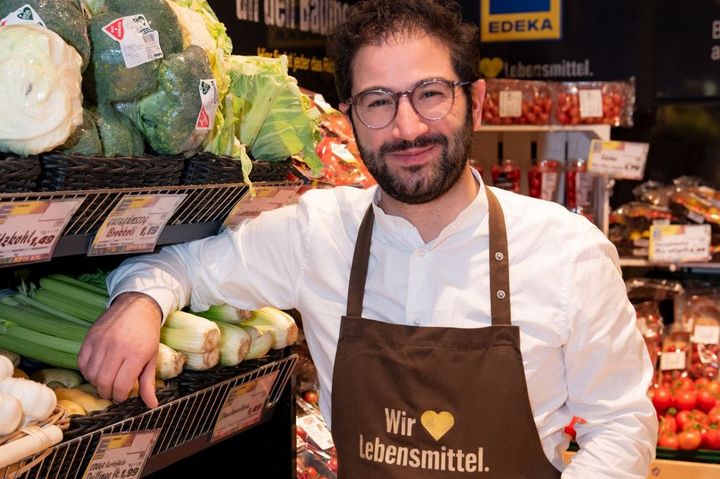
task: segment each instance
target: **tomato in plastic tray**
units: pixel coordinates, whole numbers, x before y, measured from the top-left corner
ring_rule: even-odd
[[[628,82],[562,82],[553,84],[554,116],[554,122],[561,125],[598,124],[607,124],[613,126],[633,127],[633,121],[632,117],[635,101],[635,89],[633,80]]]
[[[336,471],[332,470],[329,465],[336,464],[336,461],[332,455],[324,453],[328,458],[322,457],[312,450],[307,449],[298,452],[296,458],[296,465],[297,479],[337,479]]]
[[[720,194],[715,190],[705,187],[688,189],[675,193],[670,198],[670,205],[672,210],[686,217],[696,223],[708,222],[716,227],[720,226]]]
[[[552,103],[549,86],[545,82],[535,81],[525,81],[510,79],[495,79],[486,81],[486,93],[483,108],[483,123],[489,125],[549,125]]]

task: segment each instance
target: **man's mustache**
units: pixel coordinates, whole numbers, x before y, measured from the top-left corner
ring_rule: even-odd
[[[391,143],[385,143],[381,146],[379,151],[380,155],[385,155],[391,153],[402,151],[415,148],[422,148],[433,145],[448,146],[448,138],[441,134],[426,134],[411,141],[403,140],[397,140]]]

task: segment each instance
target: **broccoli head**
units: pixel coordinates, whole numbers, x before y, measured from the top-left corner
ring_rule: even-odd
[[[93,114],[88,109],[83,109],[83,123],[77,127],[65,143],[60,150],[66,153],[88,156],[98,155],[102,154],[102,147],[95,121]]]
[[[83,71],[88,64],[91,53],[91,47],[87,31],[87,23],[78,0],[3,0],[0,4],[0,19],[4,18],[12,13],[17,12],[16,16],[22,20],[35,22],[39,19],[33,18],[31,9],[35,11],[47,28],[55,32],[67,43],[76,49],[82,59],[82,65]]]
[[[137,101],[117,104],[118,110],[128,116],[141,132],[152,149],[161,154],[177,154],[194,152],[200,148],[209,131],[195,129],[202,106],[201,88],[211,88],[210,83],[206,81],[213,78],[207,55],[203,49],[193,45],[180,53],[168,56],[162,60],[157,77],[157,90]]]
[[[144,142],[141,135],[127,117],[118,112],[111,104],[97,104],[95,112],[95,120],[102,145],[104,156],[142,156],[144,152]]]
[[[169,55],[181,52],[183,49],[182,34],[176,15],[165,0],[106,0],[105,4],[108,10],[120,14],[119,16],[127,16],[143,14],[150,27],[158,32],[160,45],[165,58]]]
[[[106,12],[92,18],[90,22],[90,34],[93,46],[93,52],[92,59],[84,79],[86,81],[85,92],[90,99],[96,99],[98,103],[105,103],[132,100],[140,97],[154,90],[156,86],[156,76],[159,65],[159,60],[150,61],[131,68],[126,67],[120,43],[104,32],[103,28],[124,15],[114,12]]]

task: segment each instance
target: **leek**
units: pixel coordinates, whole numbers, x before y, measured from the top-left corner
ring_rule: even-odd
[[[222,321],[226,323],[236,324],[251,317],[252,313],[251,311],[244,310],[236,308],[228,304],[224,304],[222,305],[213,305],[208,310],[201,312],[193,312],[193,314],[200,316],[213,321]]]
[[[252,341],[249,333],[239,326],[234,325],[221,322],[216,322],[221,332],[220,339],[220,363],[224,366],[235,366],[243,360],[248,352]]]
[[[187,359],[185,365],[186,369],[196,371],[203,371],[211,368],[218,364],[220,355],[218,348],[211,351],[203,353],[199,353],[183,352]]]

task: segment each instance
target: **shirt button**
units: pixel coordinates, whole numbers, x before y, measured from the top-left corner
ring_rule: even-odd
[[[423,249],[421,249],[417,251],[417,255],[421,257],[423,257],[425,254],[425,250]]]
[[[419,326],[420,325],[420,321],[416,319],[414,321],[413,319],[413,323],[415,326]]]

